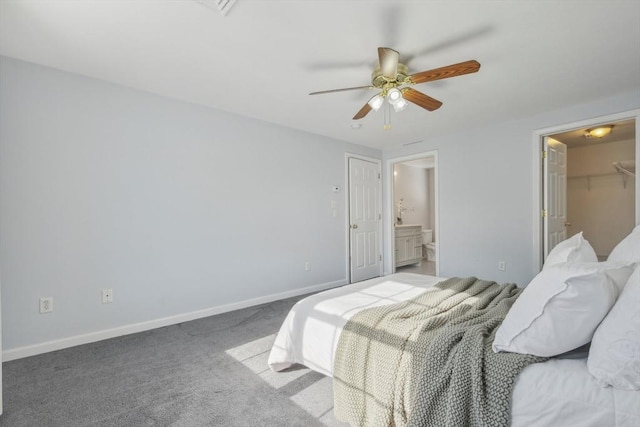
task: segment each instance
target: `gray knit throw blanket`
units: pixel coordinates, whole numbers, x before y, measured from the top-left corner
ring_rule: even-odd
[[[491,347],[496,331],[521,290],[513,284],[501,284],[472,278],[450,278],[413,299],[396,304],[364,310],[357,314],[346,324],[340,337],[334,362],[334,411],[337,418],[354,426],[509,426],[511,393],[516,376],[527,365],[547,359],[513,353],[494,353]]]

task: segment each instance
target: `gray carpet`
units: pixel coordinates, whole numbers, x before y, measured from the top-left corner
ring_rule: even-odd
[[[3,364],[4,400],[4,413],[0,418],[0,426],[262,426],[343,426],[333,416],[333,399],[330,378],[303,368],[281,373],[272,373],[266,363],[271,344],[287,312],[299,298],[292,298],[167,327],[8,362]]]

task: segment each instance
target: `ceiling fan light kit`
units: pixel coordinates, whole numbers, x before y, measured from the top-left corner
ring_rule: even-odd
[[[384,100],[383,96],[379,95],[381,94],[377,94],[371,98],[368,102],[368,103],[374,111],[378,111],[383,104]]]
[[[387,94],[389,102],[393,105],[395,105],[401,98],[402,100],[402,95],[398,89],[394,87],[389,90]]]
[[[404,111],[409,101],[431,112],[441,107],[442,102],[410,87],[413,85],[477,72],[480,68],[480,64],[475,59],[431,70],[410,74],[406,65],[399,62],[399,53],[391,48],[378,47],[379,66],[374,69],[371,76],[371,85],[313,92],[309,95],[314,95],[351,90],[366,89],[380,89],[381,92],[372,97],[354,116],[353,120],[363,119],[371,110],[378,111],[384,103],[385,97],[396,112]],[[385,108],[385,123],[383,128],[387,130],[391,128],[389,114],[389,108]]]
[[[400,90],[394,87],[388,91],[387,96],[388,101],[393,107],[395,112],[399,112],[404,110],[408,104],[405,99],[404,99]]]
[[[393,104],[392,105],[393,107],[395,112],[400,112],[404,110],[405,110],[408,105],[407,101],[403,98],[401,97],[400,99]]]

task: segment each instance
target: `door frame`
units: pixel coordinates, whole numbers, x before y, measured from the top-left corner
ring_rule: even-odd
[[[533,257],[532,261],[533,271],[538,273],[541,269],[544,257],[544,246],[543,242],[544,236],[543,217],[542,219],[544,177],[542,171],[543,166],[542,151],[545,137],[560,133],[587,127],[592,127],[631,119],[635,119],[635,150],[636,164],[640,164],[640,108],[621,112],[553,126],[545,128],[534,130],[532,136],[533,182],[533,214],[532,229]],[[635,184],[635,221],[636,225],[640,224],[640,175],[636,171]]]
[[[435,214],[434,223],[435,224],[434,237],[436,245],[436,256],[435,263],[436,271],[435,275],[438,276],[440,269],[440,237],[439,214],[439,176],[438,169],[439,165],[438,154],[438,149],[406,156],[391,158],[386,160],[386,165],[385,169],[386,173],[385,185],[387,190],[384,199],[387,208],[383,215],[383,219],[387,238],[385,248],[384,267],[385,275],[395,273],[395,240],[394,236],[395,232],[394,225],[395,221],[394,190],[394,165],[401,163],[431,157],[434,159],[434,210]]]
[[[349,180],[350,174],[350,165],[349,159],[353,158],[377,164],[376,165],[380,174],[382,174],[382,160],[348,152],[345,155],[345,174],[344,189],[345,211],[344,226],[346,231],[345,236],[346,260],[346,281],[348,284],[352,283],[351,270],[351,239],[350,220],[351,216],[350,195],[350,184]],[[378,247],[383,249],[383,233],[382,220],[380,220],[378,227]],[[378,206],[379,212],[382,212],[382,178],[378,182],[379,201]],[[379,275],[382,276],[383,272],[383,261],[379,261]]]

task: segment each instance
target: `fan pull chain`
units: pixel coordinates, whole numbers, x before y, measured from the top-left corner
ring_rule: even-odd
[[[391,107],[389,103],[385,101],[384,106],[384,121],[383,130],[387,131],[392,129],[391,120],[391,116],[390,111]]]

